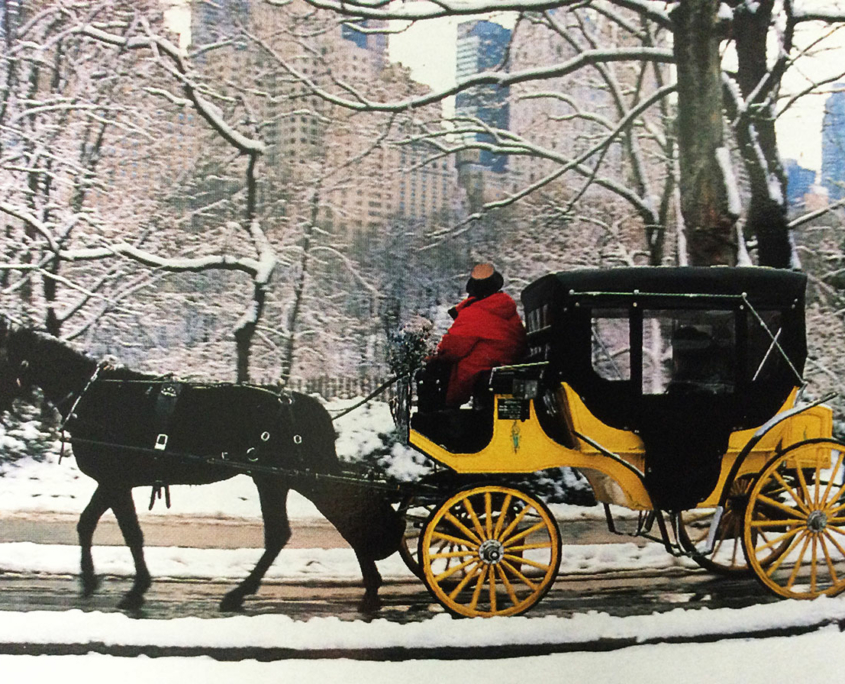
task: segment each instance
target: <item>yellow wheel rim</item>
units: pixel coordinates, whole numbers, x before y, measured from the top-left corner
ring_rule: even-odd
[[[735,480],[731,486],[724,511],[716,531],[713,549],[708,556],[693,556],[693,559],[706,569],[721,574],[737,576],[751,574],[742,547],[742,535],[745,507],[754,476],[745,475]],[[715,508],[695,508],[681,513],[681,527],[680,534],[685,537],[682,541],[685,547],[699,551],[706,548],[708,536],[715,512]]]
[[[812,599],[822,595],[836,595],[845,589],[845,446],[831,440],[810,440],[793,446],[777,456],[764,468],[752,489],[744,518],[743,545],[748,564],[762,583],[774,593],[787,598]]]
[[[497,615],[515,615],[526,611],[542,598],[554,582],[560,563],[560,537],[556,522],[543,503],[515,489],[497,486],[480,486],[459,492],[450,498],[433,513],[421,536],[419,553],[426,585],[437,600],[452,613],[469,617],[489,617]]]

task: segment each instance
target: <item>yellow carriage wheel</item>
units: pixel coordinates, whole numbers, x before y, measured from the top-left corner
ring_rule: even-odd
[[[538,602],[551,587],[559,569],[561,541],[556,521],[543,503],[516,489],[490,485],[465,489],[455,494],[433,512],[420,537],[419,555],[425,583],[435,598],[453,614],[470,617],[485,617],[522,614]]]
[[[736,479],[730,487],[721,519],[715,533],[712,552],[708,555],[700,554],[706,547],[708,537],[715,513],[716,508],[697,508],[684,511],[680,517],[679,535],[682,546],[693,554],[692,558],[702,567],[717,574],[737,576],[751,574],[744,554],[742,544],[742,535],[744,516],[749,494],[754,480],[754,475],[745,475]]]
[[[763,585],[779,596],[798,599],[812,599],[822,595],[836,595],[845,589],[845,445],[832,440],[818,439],[796,444],[773,458],[761,472],[750,493],[744,519],[743,548],[749,565]]]

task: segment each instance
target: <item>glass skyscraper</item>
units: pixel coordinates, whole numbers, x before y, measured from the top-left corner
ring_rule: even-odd
[[[504,60],[510,40],[511,31],[494,22],[485,21],[464,22],[458,26],[456,77],[459,81],[478,73],[496,70]],[[456,115],[478,119],[482,124],[492,128],[508,130],[509,124],[509,88],[495,85],[480,85],[457,94],[455,103]],[[499,174],[506,170],[507,156],[482,149],[474,162]],[[478,142],[492,142],[494,136],[481,132],[468,134],[468,137]]]
[[[837,86],[839,92],[834,92],[826,101],[823,121],[822,142],[822,184],[828,191],[830,200],[835,201],[845,198],[845,82]]]

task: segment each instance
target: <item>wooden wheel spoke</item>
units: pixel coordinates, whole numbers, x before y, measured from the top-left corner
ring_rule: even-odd
[[[807,548],[811,540],[812,535],[808,534],[804,535],[804,542],[786,585],[786,589],[791,589],[800,571]]]
[[[490,566],[488,571],[489,591],[489,595],[490,611],[493,613],[497,612],[496,577],[495,566]]]
[[[823,533],[826,539],[832,543],[836,548],[845,560],[845,549],[839,543],[830,533],[829,529],[825,529]]]
[[[824,492],[819,502],[829,501],[828,497],[833,484],[836,473],[839,471],[845,459],[845,451],[839,451],[839,455],[836,463],[831,472],[832,476],[828,482]],[[832,501],[836,501],[839,497],[835,497]]]
[[[552,542],[551,541],[547,542],[541,543],[528,544],[517,546],[507,546],[508,551],[512,554],[521,551],[541,549],[547,549],[552,548]]]
[[[490,566],[484,566],[481,570],[479,577],[473,592],[472,598],[468,606],[470,610],[476,610],[486,578],[490,569]]]
[[[493,539],[492,508],[492,495],[489,491],[484,493],[485,515],[486,539]]]
[[[476,556],[477,552],[473,550],[467,550],[461,551],[440,552],[429,555],[432,560],[441,559],[454,558],[458,558],[465,557],[471,555]]]
[[[435,576],[435,581],[440,582],[463,570],[474,563],[478,562],[478,558],[473,558],[447,569]]]
[[[500,535],[502,531],[502,528],[506,519],[506,514],[513,498],[513,494],[509,493],[505,496],[503,504],[499,512],[499,514],[493,533],[492,538],[498,540],[500,539]]]
[[[839,488],[834,496],[830,497],[831,502],[839,501],[840,497],[845,493],[845,482]],[[845,508],[845,502],[835,508],[831,513],[834,513]]]
[[[517,528],[518,525],[529,511],[529,506],[525,505],[517,514],[507,527],[497,539],[501,541],[508,538],[512,531]]]
[[[442,540],[447,543],[465,547],[473,549],[477,549],[479,545],[477,542],[466,539],[463,539],[434,530],[432,536]],[[443,544],[440,549],[445,548],[446,544]]]
[[[782,484],[784,491],[789,492],[789,494],[796,503],[805,513],[809,514],[810,509],[794,491],[790,485],[785,481],[780,473],[775,470],[772,474],[774,478],[778,480]]]
[[[473,507],[469,497],[463,499],[463,505],[472,523],[479,540],[486,539],[484,529]]]
[[[803,468],[799,467],[795,470],[797,470],[798,481],[801,486],[801,490],[806,497],[805,501],[810,503],[811,497],[806,481]],[[814,499],[813,504],[817,503]]]
[[[819,540],[828,570],[833,584],[838,584],[839,582],[835,569],[833,560],[827,547],[826,539],[825,535],[819,536]]]
[[[765,572],[770,579],[774,573],[778,570],[781,565],[786,559],[794,548],[797,543],[806,535],[806,529],[801,528],[795,536],[790,542],[786,550],[771,564]]]
[[[810,587],[811,593],[815,593],[817,589],[817,573],[818,551],[818,535],[811,535],[811,568]]]
[[[501,562],[501,566],[506,569],[523,583],[530,588],[532,592],[536,592],[538,589],[537,585],[530,580],[506,559]]]
[[[502,542],[504,547],[507,548],[511,547],[514,543],[537,531],[546,527],[545,522],[541,521],[534,525],[521,531],[512,537],[508,538],[503,538]]]
[[[755,546],[754,550],[756,554],[771,548],[785,541],[789,538],[793,537],[804,529],[803,527],[797,527],[788,531],[772,540],[768,540],[764,537],[765,544],[759,546]]]
[[[749,523],[750,527],[757,529],[760,528],[773,528],[785,526],[787,527],[797,525],[806,525],[806,519],[784,519],[782,520],[754,520]]]
[[[838,527],[833,526],[829,526],[825,529],[834,532],[840,535],[845,536],[845,531]]]
[[[768,505],[779,509],[792,515],[798,515],[802,520],[806,520],[806,516],[802,516],[801,512],[792,507],[763,495],[759,494],[758,500]]]
[[[519,599],[515,590],[508,579],[506,574],[500,565],[495,566],[501,580],[511,601],[514,606],[518,605]]]
[[[529,558],[506,553],[504,556],[505,559],[510,561],[531,566],[544,571],[548,571],[550,567],[549,565],[540,563]]]
[[[722,546],[728,537],[729,525],[724,524],[720,524],[717,530],[717,538],[711,556],[716,557]],[[731,566],[735,565],[736,557],[736,543],[731,556]],[[702,539],[706,541],[706,535]],[[725,520],[723,517],[723,523]]]
[[[454,589],[448,595],[450,599],[454,600],[457,595],[460,594],[467,585],[481,569],[482,565],[481,561],[477,561],[476,564],[469,573],[467,573]]]
[[[472,540],[471,544],[480,545],[481,541],[472,531],[450,512],[447,512],[444,516],[448,521],[466,535],[468,538]]]
[[[741,545],[740,541],[737,537],[734,541],[734,544],[731,555],[731,566],[736,568],[738,561],[738,551]]]

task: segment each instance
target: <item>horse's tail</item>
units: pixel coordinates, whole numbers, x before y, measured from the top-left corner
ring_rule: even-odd
[[[386,558],[398,550],[405,530],[404,518],[397,513],[382,493],[367,487],[366,483],[356,484],[341,483],[334,481],[323,481],[308,492],[308,496],[323,515],[332,523],[355,551],[375,560]]]

